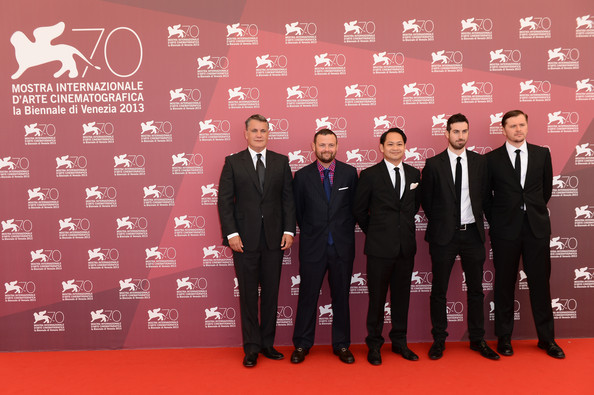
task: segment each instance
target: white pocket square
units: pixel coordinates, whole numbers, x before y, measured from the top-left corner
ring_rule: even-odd
[[[419,184],[420,183],[411,183],[410,186],[410,190],[413,190],[417,188]]]
[[[338,191],[340,191],[344,190],[349,189],[348,185],[347,187],[343,187],[338,189]]]

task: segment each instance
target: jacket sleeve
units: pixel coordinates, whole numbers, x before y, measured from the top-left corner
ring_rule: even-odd
[[[233,168],[229,160],[229,157],[227,157],[220,176],[219,184],[218,203],[217,201],[220,222],[222,230],[222,234],[224,242],[227,240],[227,235],[238,232],[234,214],[235,189]]]
[[[369,222],[369,208],[372,191],[372,182],[371,178],[366,170],[363,170],[360,175],[355,195],[354,208],[354,215],[357,222],[364,233],[367,233]]]
[[[304,186],[302,180],[302,172],[298,171],[295,174],[293,181],[293,192],[297,223],[301,224],[303,219],[304,203],[304,189],[303,191]]]
[[[293,189],[293,180],[291,171],[288,162],[288,160],[285,156],[284,161],[284,170],[283,179],[282,200],[283,224],[283,232],[292,232],[295,236],[296,228],[296,217],[294,200]]]
[[[551,199],[552,193],[553,185],[552,187],[553,175],[552,162],[550,150],[546,148],[546,153],[544,166],[543,177],[543,196],[546,203]]]
[[[432,169],[430,162],[426,162],[426,164],[422,171],[422,174],[420,187],[421,203],[426,217],[429,219],[432,217],[432,202],[434,186],[434,177]]]

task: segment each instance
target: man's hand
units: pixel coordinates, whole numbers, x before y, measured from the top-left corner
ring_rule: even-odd
[[[233,237],[228,240],[229,244],[229,245],[233,251],[243,253],[243,244],[239,235]]]
[[[292,246],[294,237],[288,234],[283,234],[283,236],[281,242],[281,250],[285,250],[289,249]]]

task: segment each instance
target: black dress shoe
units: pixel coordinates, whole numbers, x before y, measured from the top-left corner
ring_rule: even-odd
[[[511,337],[507,336],[503,336],[498,338],[497,351],[500,354],[504,356],[512,356],[513,354],[513,349],[511,343]]]
[[[295,364],[300,363],[304,361],[305,357],[309,352],[309,351],[310,350],[299,347],[293,351],[290,362]]]
[[[369,363],[376,366],[381,364],[382,363],[381,354],[379,349],[369,349],[367,357]]]
[[[419,359],[418,355],[417,355],[405,345],[392,345],[392,350],[394,353],[402,355],[403,358],[410,361],[416,361]]]
[[[560,346],[557,345],[555,341],[552,341],[548,343],[539,341],[538,346],[540,348],[546,351],[548,355],[554,358],[561,359],[565,358],[565,355],[563,351]]]
[[[436,360],[440,359],[443,355],[443,352],[445,348],[445,343],[442,341],[434,341],[428,353],[430,359],[432,360]]]
[[[338,356],[341,361],[348,364],[351,364],[355,362],[354,356],[353,355],[349,349],[344,347],[339,349],[334,349],[334,354]]]
[[[243,360],[243,365],[246,367],[252,367],[256,366],[257,362],[258,354],[253,352],[246,354]]]
[[[270,359],[277,360],[281,360],[285,357],[284,356],[283,354],[279,352],[271,346],[272,347],[266,347],[261,350],[261,353],[266,357]]]
[[[470,344],[470,349],[479,352],[481,356],[491,360],[496,360],[500,359],[500,356],[494,351],[490,348],[484,340],[480,340],[482,341],[471,341]]]

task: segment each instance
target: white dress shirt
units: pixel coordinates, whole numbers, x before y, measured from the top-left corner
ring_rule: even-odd
[[[521,184],[522,188],[524,188],[527,171],[528,159],[527,145],[525,141],[523,143],[520,147],[515,147],[506,141],[506,148],[513,168],[515,168],[516,149],[521,149],[520,155],[521,167]]]
[[[470,224],[476,222],[472,210],[469,189],[468,162],[465,148],[460,155],[461,159],[462,173],[461,196],[461,205],[460,209],[461,215],[461,225]],[[454,153],[448,148],[447,152],[449,157],[452,174],[455,183],[455,175],[458,155]]]
[[[395,188],[396,184],[396,176],[394,168],[398,167],[401,178],[401,181],[399,198],[401,198],[404,192],[406,184],[404,171],[403,170],[403,166],[402,162],[397,166],[394,165],[388,161],[384,159],[384,161],[388,169],[389,174],[392,182],[393,187]]]

